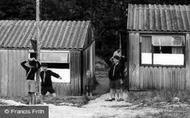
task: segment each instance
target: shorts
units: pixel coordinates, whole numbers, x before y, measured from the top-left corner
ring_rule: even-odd
[[[110,88],[113,89],[121,89],[122,85],[121,86],[120,80],[111,80],[110,83]]]
[[[28,92],[35,92],[36,90],[36,85],[34,80],[26,80],[26,85],[27,83],[26,87]]]
[[[42,85],[41,92],[42,95],[46,95],[47,92],[50,92],[51,94],[56,92],[55,91],[53,88],[54,87],[43,87]]]

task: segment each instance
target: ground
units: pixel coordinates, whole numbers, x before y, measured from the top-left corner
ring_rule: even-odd
[[[74,117],[83,118],[121,118],[132,117],[136,117],[137,115],[142,116],[146,115],[146,113],[153,113],[151,114],[159,113],[160,110],[156,109],[149,108],[137,109],[135,108],[139,106],[138,105],[134,105],[131,103],[122,101],[120,102],[115,101],[109,102],[104,100],[107,98],[107,94],[105,94],[99,97],[94,100],[89,101],[89,103],[78,108],[69,106],[59,106],[59,107],[52,105],[50,105],[50,112],[50,118],[59,118],[62,116],[64,116],[66,118],[76,118]],[[53,114],[51,114],[51,113],[55,113]]]
[[[163,97],[156,97],[152,95],[156,92],[152,91],[147,91],[149,92],[129,92],[126,101],[116,102],[118,101],[105,101],[105,100],[108,96],[108,94],[104,94],[100,96],[96,96],[96,98],[88,101],[89,102],[84,102],[82,100],[86,101],[87,97],[68,97],[63,100],[63,97],[62,99],[58,98],[52,99],[48,101],[47,100],[45,104],[38,104],[41,105],[49,106],[49,114],[50,118],[104,118],[156,118],[189,118],[190,116],[190,103],[186,102],[182,99],[180,98],[174,97],[173,101],[164,100]],[[9,100],[1,98],[0,100],[0,104],[7,105],[27,105],[22,103],[17,100]],[[158,96],[158,94],[155,95]],[[152,98],[150,96],[151,94]]]

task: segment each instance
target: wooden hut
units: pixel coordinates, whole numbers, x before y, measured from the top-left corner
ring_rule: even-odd
[[[41,63],[48,63],[49,69],[52,69],[61,73],[67,70],[66,77],[63,77],[63,82],[53,82],[56,91],[59,96],[70,95],[80,95],[83,91],[86,84],[86,71],[89,70],[93,76],[94,72],[94,66],[95,46],[95,42],[93,36],[93,29],[91,25],[90,21],[40,21],[41,38],[40,42],[41,44],[41,53],[40,57]],[[35,21],[17,20],[2,20],[0,23],[0,78],[0,96],[22,96],[26,95],[25,86],[25,70],[21,67],[20,63],[23,61],[28,59],[28,57],[34,56],[31,46],[30,40],[36,38],[36,32]]]
[[[129,85],[131,90],[146,89],[182,89],[182,90],[190,88],[190,5],[144,5],[128,4],[128,15],[127,24],[128,38],[129,74]]]

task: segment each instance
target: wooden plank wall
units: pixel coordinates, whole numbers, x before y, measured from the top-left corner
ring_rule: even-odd
[[[187,33],[186,38],[186,51],[185,49],[186,53],[186,89],[190,90],[190,33]]]
[[[26,96],[27,94],[27,92],[25,88],[26,86],[26,81],[25,77],[26,73],[24,69],[21,67],[20,63],[28,58],[28,50],[2,50],[4,49],[0,50],[0,62],[1,66],[0,71],[0,96],[7,96],[11,97],[16,96]],[[53,83],[53,84],[58,96],[73,95],[80,95],[81,89],[81,78],[80,74],[81,68],[81,61],[80,52],[78,51],[71,51],[70,56],[71,79],[71,82],[69,83]]]
[[[90,72],[90,48],[89,47],[83,51],[83,80],[82,78],[83,84],[83,93],[85,89],[86,84],[87,86],[87,80],[86,73],[89,69]]]
[[[139,33],[129,33],[129,88],[134,90],[138,89],[139,81],[140,83],[139,76]]]
[[[71,96],[71,95],[73,96],[80,95],[81,91],[81,77],[80,73],[81,69],[81,62],[80,51],[70,51],[70,70],[71,68],[70,73],[71,71],[70,79],[70,83],[53,83],[53,85],[58,96],[64,96],[68,95]]]
[[[186,66],[184,67],[162,67],[144,66],[140,66],[140,57],[139,38],[139,33],[132,32],[130,33],[129,34],[129,86],[130,90],[145,89],[163,89],[167,88],[171,89],[190,89],[190,46],[190,34],[187,34],[186,37],[186,48],[185,53]]]
[[[91,46],[91,53],[90,51],[91,55],[90,57],[92,62],[91,61],[91,66],[92,74],[95,75],[95,41],[94,41]]]
[[[150,67],[144,66],[146,67],[141,66],[140,68],[140,72],[139,81],[140,79],[138,86],[139,89],[185,89],[186,79],[186,70],[185,68],[175,67]]]
[[[83,51],[83,91],[85,89],[85,85],[87,85],[87,82],[86,73],[88,69],[90,71],[92,76],[94,76],[95,72],[95,42],[93,42],[88,48]]]
[[[0,61],[1,65],[0,72],[1,73],[0,87],[1,87],[0,96],[25,96],[27,92],[25,90],[25,70],[21,67],[20,62],[25,60],[26,58],[27,60],[27,51],[25,50],[1,50],[0,53]]]

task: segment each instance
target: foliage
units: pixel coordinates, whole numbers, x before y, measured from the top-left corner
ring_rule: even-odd
[[[126,35],[125,31],[126,27],[127,11],[127,6],[129,3],[138,4],[190,4],[190,0],[133,0],[41,0],[41,15],[40,15],[42,20],[91,20],[95,30],[96,50],[97,55],[101,56],[107,61],[115,49],[119,48],[119,35],[121,32],[121,40],[126,41]],[[7,19],[16,20],[20,19],[31,20],[35,20],[35,0],[0,0],[0,19],[7,20]],[[122,41],[123,47],[126,47],[126,43]],[[126,52],[126,49],[122,51]]]

